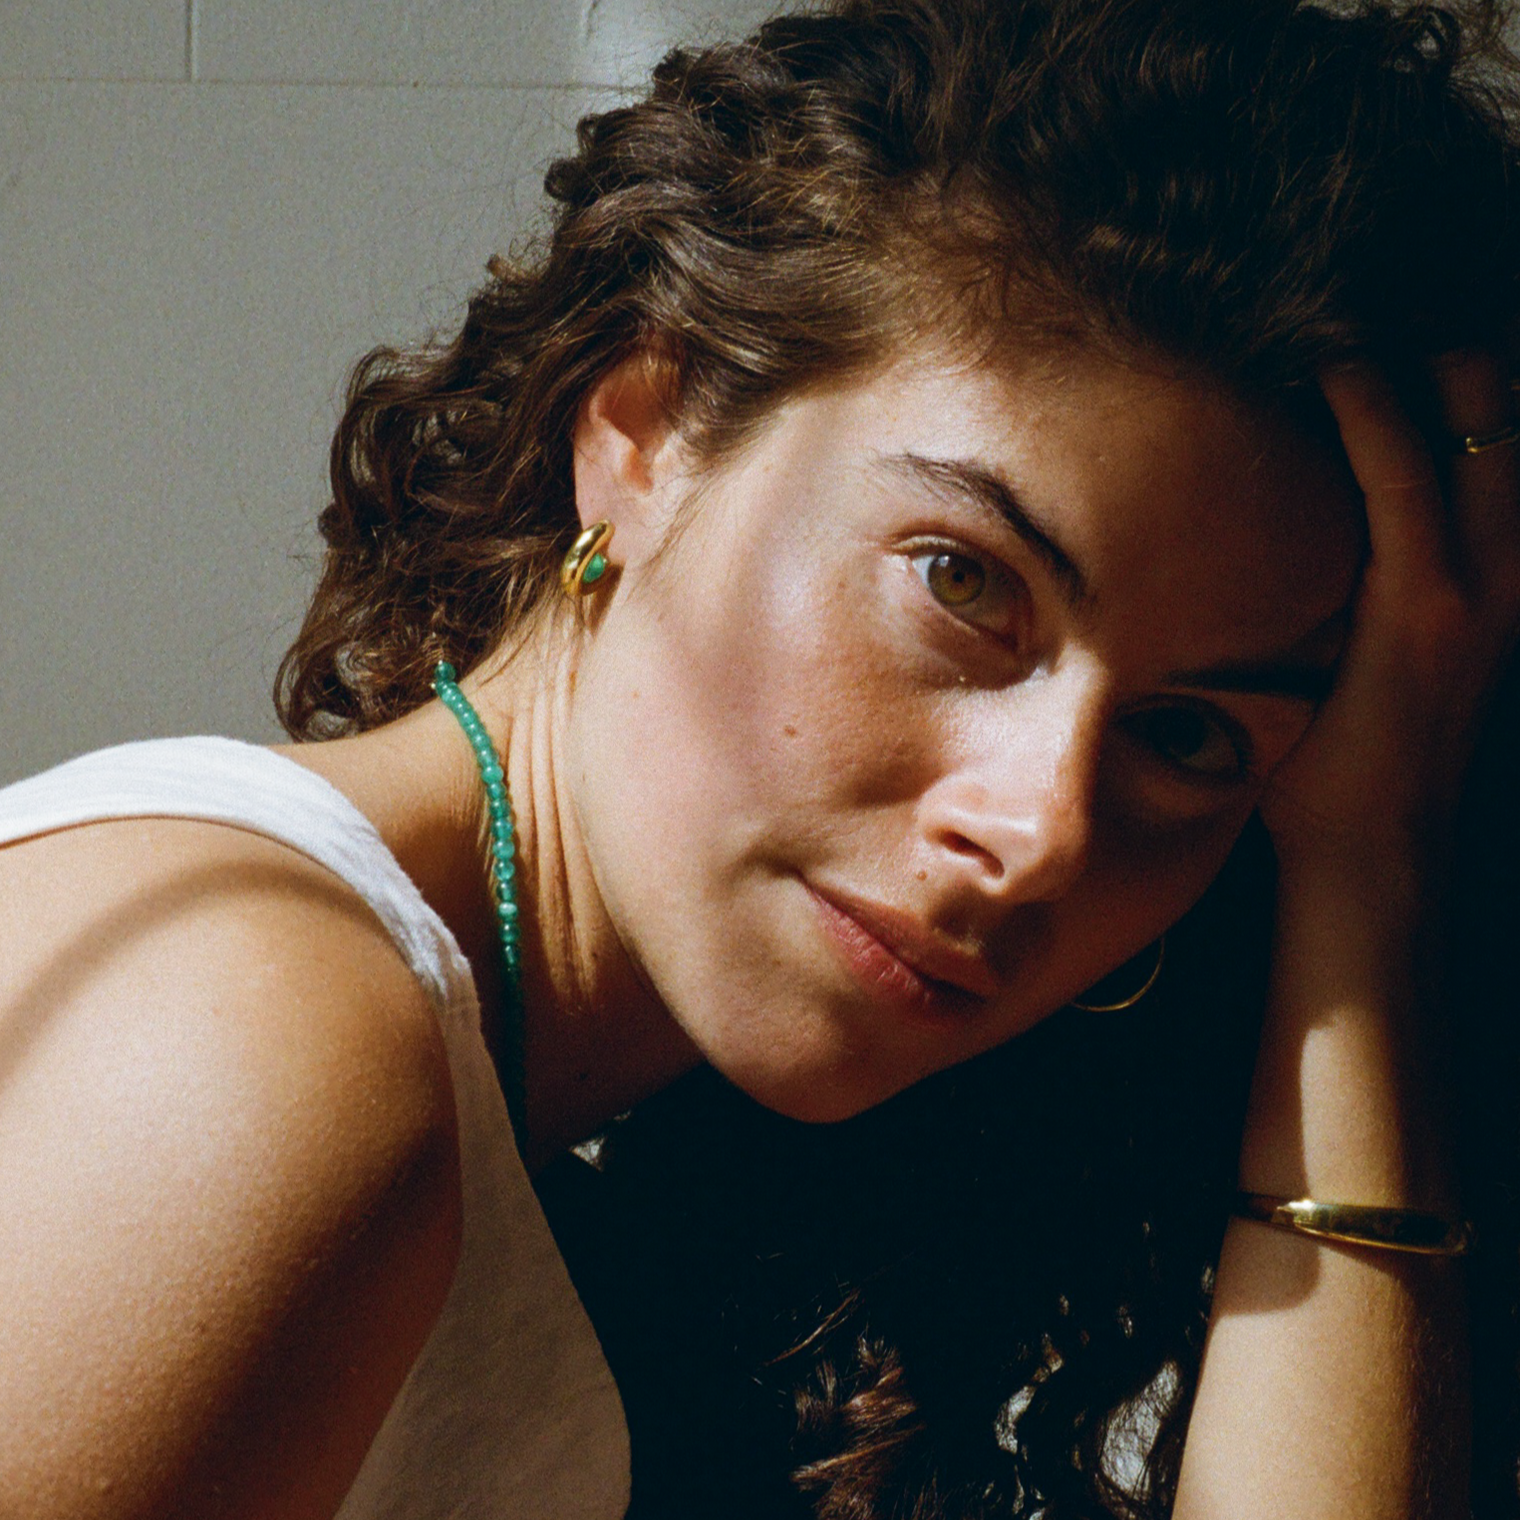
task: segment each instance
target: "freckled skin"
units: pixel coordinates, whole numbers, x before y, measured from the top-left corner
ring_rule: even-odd
[[[657,555],[627,563],[582,658],[568,735],[574,809],[600,893],[623,944],[701,1053],[765,1104],[804,1119],[838,1119],[1024,1030],[1152,941],[1203,892],[1257,801],[1263,778],[1303,732],[1312,710],[1276,696],[1207,695],[1256,745],[1255,770],[1224,785],[1181,770],[1138,741],[1125,723],[1137,709],[1179,698],[1174,673],[1293,652],[1348,603],[1362,552],[1361,508],[1341,462],[1281,419],[1248,411],[1216,388],[1077,355],[1024,372],[919,357],[788,403],[745,452],[702,480],[700,505]],[[1000,989],[975,1016],[935,1026],[885,1016],[828,954],[810,885],[902,909],[940,937],[985,956]],[[882,471],[881,460],[905,454],[971,462],[1002,477],[1088,577],[1090,604],[1070,608],[1043,562],[1000,520]],[[1018,633],[990,632],[936,600],[912,556],[927,541],[973,557],[1022,598]],[[645,523],[672,522],[691,487],[690,461],[657,474],[636,507]]]

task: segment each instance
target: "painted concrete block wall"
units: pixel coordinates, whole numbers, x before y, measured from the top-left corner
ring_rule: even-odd
[[[298,622],[313,576],[327,445],[347,367],[375,343],[407,341],[455,320],[486,259],[532,229],[545,164],[568,147],[579,115],[616,99],[672,41],[744,32],[773,7],[738,0],[337,0],[303,5],[256,0],[0,0],[0,784],[90,747],[162,733],[214,732],[261,740],[278,737],[268,693],[276,665]]]
[[[514,0],[330,0],[319,6],[288,7],[263,0],[202,0],[195,47],[200,78],[252,82],[539,85],[582,83],[637,85],[673,40],[696,42],[745,31],[779,5],[745,0]]]
[[[186,46],[190,13],[186,0],[71,0],[62,5],[41,0],[0,0],[0,79],[183,80],[187,72]]]

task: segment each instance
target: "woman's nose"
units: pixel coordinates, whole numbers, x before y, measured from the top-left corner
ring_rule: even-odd
[[[937,875],[955,878],[984,894],[1015,902],[1052,901],[1066,892],[1086,867],[1092,845],[1099,752],[1105,721],[1097,703],[1070,692],[1063,698],[1052,692],[1050,701],[1019,704],[1020,710],[973,754],[964,755],[920,798],[919,821]]]

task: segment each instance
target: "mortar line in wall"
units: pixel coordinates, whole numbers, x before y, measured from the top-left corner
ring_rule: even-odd
[[[277,76],[228,79],[200,79],[197,66],[195,81],[218,91],[258,89],[271,90],[403,92],[418,94],[516,93],[577,95],[589,92],[632,97],[638,86],[610,81],[580,80],[553,82],[493,82],[316,80]],[[46,85],[50,84],[118,88],[160,87],[172,89],[188,81],[185,76],[40,73],[13,74],[0,72],[0,86]]]
[[[196,82],[199,74],[198,60],[199,0],[186,0],[185,23],[185,77],[187,82]]]

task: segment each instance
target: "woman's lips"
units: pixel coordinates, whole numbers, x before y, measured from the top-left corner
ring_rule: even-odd
[[[940,942],[912,916],[885,905],[871,903],[809,886],[830,939],[848,966],[869,990],[913,1011],[962,1015],[976,1011],[998,991],[996,981],[982,957]]]

